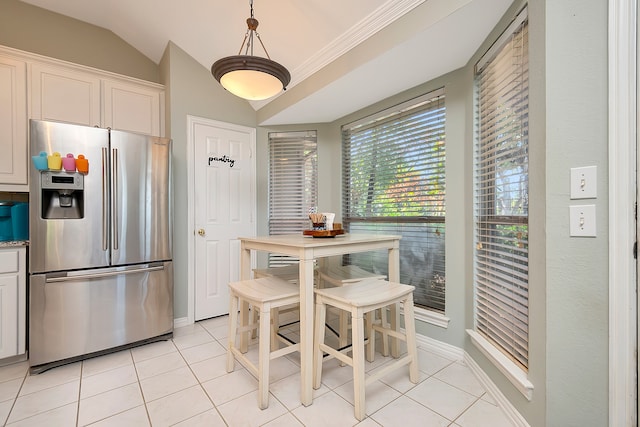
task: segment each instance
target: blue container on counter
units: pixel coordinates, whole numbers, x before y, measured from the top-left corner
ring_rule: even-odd
[[[9,241],[13,240],[12,210],[14,203],[5,201],[0,201],[0,241]]]
[[[20,240],[29,240],[29,203],[15,203],[11,208],[12,229],[13,235],[13,240],[19,241]]]

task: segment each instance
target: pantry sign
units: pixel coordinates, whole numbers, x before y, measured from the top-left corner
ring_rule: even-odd
[[[229,167],[233,167],[235,163],[235,160],[231,158],[226,155],[220,156],[216,156],[210,155],[208,158],[208,166],[212,166],[212,164],[219,163],[228,163]]]

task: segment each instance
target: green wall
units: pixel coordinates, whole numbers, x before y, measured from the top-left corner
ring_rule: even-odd
[[[464,68],[352,114],[332,124],[338,129],[343,124],[443,86],[446,92],[447,174],[447,264],[446,315],[452,319],[447,329],[423,323],[416,325],[419,333],[464,349],[477,362],[531,426],[603,426],[608,424],[608,277],[607,60],[607,2],[532,0],[528,2],[530,41],[530,281],[529,379],[534,385],[533,399],[529,402],[470,341],[464,330],[473,328],[473,184],[472,179],[473,145],[473,66],[526,3],[517,0]],[[568,205],[596,203],[598,236],[594,238],[569,238]],[[594,200],[570,200],[570,168],[590,165],[598,166],[598,198]]]
[[[208,69],[204,68],[175,44],[169,43],[162,58],[160,66],[167,95],[167,122],[170,126],[170,134],[173,140],[174,214],[174,234],[173,243],[174,265],[174,317],[178,319],[187,317],[188,311],[187,291],[188,287],[188,235],[194,231],[188,229],[188,179],[191,173],[187,169],[187,116],[191,115],[256,128],[256,114],[248,103],[226,92],[215,80]]]
[[[545,141],[546,189],[546,277],[547,323],[545,328],[547,351],[547,426],[575,425],[586,426],[602,426],[608,424],[608,251],[608,141],[607,2],[567,0],[561,2],[548,0],[536,19],[545,26],[545,68],[546,84],[544,99],[546,112]],[[587,204],[596,204],[597,238],[569,238],[568,233],[568,205]],[[569,168],[596,164],[598,176],[596,200],[570,201]]]
[[[126,75],[153,82],[159,83],[159,66],[112,32],[108,30],[71,18],[42,9],[17,0],[0,0],[0,44],[14,48],[100,69]]]

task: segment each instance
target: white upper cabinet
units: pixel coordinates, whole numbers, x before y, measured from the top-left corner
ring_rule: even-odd
[[[100,126],[101,122],[101,83],[100,78],[89,73],[71,70],[67,68],[53,66],[46,64],[32,63],[31,68],[31,118],[45,120],[60,121],[91,126]]]
[[[12,185],[27,185],[27,162],[28,158],[27,139],[27,101],[26,66],[25,62],[0,55],[0,154],[0,183]],[[6,189],[11,191],[11,187]]]
[[[163,112],[164,91],[161,85],[130,79],[71,66],[60,66],[33,62],[31,66],[31,118],[58,121],[134,132],[157,136],[164,136],[162,116]]]
[[[103,80],[103,127],[157,136],[164,136],[161,128],[161,105],[163,101],[162,92],[158,89],[142,87],[140,85],[113,81]]]

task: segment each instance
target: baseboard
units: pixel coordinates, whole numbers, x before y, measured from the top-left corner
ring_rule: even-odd
[[[417,334],[416,340],[419,347],[423,349],[449,359],[464,362],[469,368],[491,397],[492,397],[508,419],[517,427],[530,427],[528,423],[502,393],[475,361],[462,349],[452,345],[427,337],[423,335]]]
[[[182,317],[184,318],[180,318],[174,319],[174,328],[177,328],[187,326],[194,322],[192,322],[188,321],[188,317]]]
[[[470,356],[468,353],[464,352],[464,362],[474,374],[490,396],[495,400],[497,404],[502,410],[509,420],[517,427],[531,427],[522,416],[480,367]]]
[[[459,361],[463,361],[464,357],[464,351],[461,349],[452,345],[434,339],[423,335],[417,334],[416,339],[418,346],[424,349],[445,357],[445,358]]]

